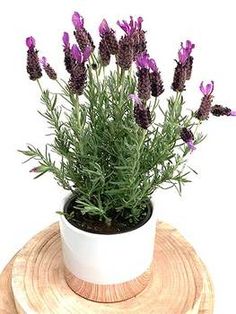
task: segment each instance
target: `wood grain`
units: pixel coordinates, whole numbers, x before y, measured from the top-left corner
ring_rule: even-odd
[[[75,314],[146,314],[213,314],[213,289],[207,271],[193,249],[175,229],[161,222],[158,227],[152,279],[146,289],[137,296],[126,301],[114,303],[97,303],[78,296],[68,287],[64,278],[59,231],[58,225],[55,224],[44,230],[27,243],[25,247],[19,252],[14,262],[13,271],[12,286],[18,313],[31,314],[35,313],[44,314],[64,314],[68,313]],[[0,293],[0,314],[15,314],[14,302],[10,295],[2,290],[10,291],[11,263],[0,277],[1,288]]]
[[[75,276],[65,267],[64,269],[65,279],[68,285],[74,292],[83,297],[89,300],[100,302],[117,302],[126,300],[130,298],[134,297],[143,291],[146,287],[151,279],[152,271],[151,267],[144,273],[140,276],[130,281],[119,284],[107,285],[100,285],[91,283],[80,279]]]
[[[0,314],[15,314],[17,313],[15,305],[11,287],[11,276],[12,268],[15,257],[12,258],[12,259],[5,268],[0,276]]]

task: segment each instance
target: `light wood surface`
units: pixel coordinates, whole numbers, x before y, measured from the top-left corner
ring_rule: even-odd
[[[55,224],[44,230],[27,243],[25,247],[18,253],[14,261],[12,273],[12,285],[17,311],[15,310],[11,290],[11,275],[12,261],[0,276],[0,314],[37,314],[64,314],[68,313],[75,314],[124,314],[128,313],[133,314],[213,314],[213,291],[207,271],[193,249],[179,233],[172,227],[161,222],[158,227],[152,279],[146,289],[135,297],[126,301],[114,303],[99,303],[87,300],[75,294],[68,286],[64,278],[61,254],[61,247],[58,224]]]
[[[0,314],[17,314],[16,309],[12,292],[11,285],[11,276],[12,268],[15,257],[12,258],[12,259],[5,268],[0,276]]]
[[[151,266],[148,270],[138,277],[130,281],[119,284],[107,285],[100,285],[91,283],[80,279],[75,276],[65,267],[64,269],[65,279],[68,285],[74,292],[83,297],[89,300],[92,300],[98,302],[107,302],[107,303],[123,301],[134,297],[143,291],[147,286],[152,276],[152,271]]]

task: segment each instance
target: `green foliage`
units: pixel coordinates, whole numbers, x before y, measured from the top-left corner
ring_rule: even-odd
[[[180,193],[183,184],[189,181],[187,177],[192,168],[186,168],[186,157],[189,152],[189,148],[180,138],[180,131],[183,126],[191,129],[195,135],[195,145],[202,141],[203,136],[196,133],[197,123],[193,116],[184,115],[184,103],[182,95],[178,93],[168,101],[168,108],[164,111],[157,101],[149,103],[153,121],[151,126],[146,130],[141,128],[136,124],[133,113],[133,103],[127,96],[136,92],[136,77],[131,71],[125,72],[113,71],[107,75],[101,71],[101,67],[94,71],[89,65],[87,86],[82,98],[71,94],[66,83],[57,82],[62,90],[56,94],[42,89],[41,100],[45,110],[39,112],[46,120],[53,136],[53,142],[46,145],[44,153],[32,145],[28,145],[26,150],[19,151],[30,158],[38,161],[38,166],[31,171],[38,173],[35,179],[48,172],[52,173],[59,185],[77,195],[77,209],[107,223],[120,217],[136,222],[140,216],[153,192],[158,188],[165,188],[175,187]]]

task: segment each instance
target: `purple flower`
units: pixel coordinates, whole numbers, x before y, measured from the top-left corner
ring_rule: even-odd
[[[212,80],[210,84],[209,82],[205,87],[203,84],[203,82],[201,82],[200,86],[200,90],[203,94],[202,101],[201,99],[201,104],[195,115],[197,119],[201,120],[205,120],[209,118],[209,113],[211,112],[211,108],[213,99],[213,95],[212,95],[214,88],[214,83]]]
[[[72,21],[75,27],[74,35],[79,46],[82,51],[88,46],[92,46],[91,47],[93,51],[95,47],[91,36],[89,32],[84,28],[84,20],[82,16],[77,12],[74,12],[73,16],[72,17]]]
[[[203,85],[203,81],[202,81],[199,88],[200,88],[200,90],[203,94],[204,96],[208,96],[212,94],[214,90],[214,82],[212,81],[205,86]]]
[[[185,127],[181,129],[180,136],[183,141],[187,144],[191,152],[197,148],[195,147],[193,142],[194,140],[194,136],[191,130],[186,128],[187,127]]]
[[[27,38],[26,39],[26,44],[28,48],[27,55],[27,64],[26,69],[27,67],[27,72],[29,75],[30,80],[35,80],[39,79],[42,75],[42,71],[40,65],[38,56],[38,52],[35,48],[35,39],[31,36]]]
[[[40,167],[36,167],[32,168],[29,172],[34,172],[32,173],[40,172]]]
[[[184,48],[183,43],[181,43],[181,47],[179,51],[178,50],[178,54],[179,62],[184,65],[190,56],[192,52],[192,51],[195,46],[190,40],[188,40],[186,41],[186,45]]]
[[[99,27],[99,32],[101,36],[105,35],[105,34],[110,32],[110,27],[108,25],[107,21],[104,19],[103,19]]]
[[[191,56],[192,50],[195,46],[190,40],[186,40],[186,46],[184,47],[183,43],[181,43],[181,47],[178,52],[178,62],[176,59],[177,65],[175,69],[174,76],[174,77],[172,85],[172,89],[175,91],[182,92],[185,90],[185,82],[191,78],[192,69],[193,63],[193,57]]]
[[[150,70],[150,60],[149,56],[146,52],[142,52],[144,53],[139,54],[136,59],[136,65],[138,69],[137,75],[138,77],[138,95],[143,101],[147,101],[150,98],[151,94],[151,89]]]
[[[30,37],[26,38],[26,46],[31,50],[33,50],[35,47],[35,43],[36,45],[35,40],[31,35]]]
[[[149,67],[152,72],[150,73],[149,78],[150,76],[151,88],[151,95],[155,97],[157,97],[161,95],[164,91],[163,82],[161,78],[161,74],[158,68],[154,59],[149,59]]]
[[[82,63],[82,59],[83,57],[82,53],[78,47],[77,45],[73,44],[71,50],[72,57],[77,61],[79,62],[77,63]]]
[[[127,21],[123,20],[122,22],[118,21],[117,20],[117,25],[121,27],[124,30],[127,35],[131,36],[136,30],[140,30],[141,29],[143,20],[142,17],[140,17],[136,20],[138,21],[134,21],[132,16],[130,16],[130,22],[128,23]]]
[[[190,40],[186,40],[186,45],[184,48],[183,43],[181,43],[181,47],[187,51],[189,55],[192,53],[193,48],[195,48],[195,44],[193,44]]]
[[[131,94],[127,97],[130,99],[135,103],[134,108],[134,117],[136,122],[141,128],[146,129],[148,128],[152,121],[151,115],[149,107],[146,107],[138,96],[134,94]]]
[[[111,54],[108,48],[107,42],[106,38],[108,33],[106,33],[102,38],[99,44],[99,46],[98,48],[100,61],[102,66],[106,66],[109,65],[111,57]]]
[[[144,69],[150,69],[150,63],[153,67],[153,62],[155,60],[152,59],[150,60],[149,55],[145,52],[144,52],[140,54],[139,54],[136,59],[136,65],[139,70],[146,68]],[[152,60],[153,60],[152,62],[151,60]]]
[[[215,116],[219,117],[220,116],[236,116],[236,111],[232,111],[230,108],[221,106],[222,105],[215,105],[211,107],[211,113]]]
[[[70,48],[69,35],[66,31],[65,33],[64,31],[62,39],[63,40],[64,48]]]
[[[142,102],[140,98],[139,99],[138,95],[134,94],[131,94],[127,97],[136,103],[137,104],[142,104]]]
[[[80,64],[84,63],[85,62],[89,59],[91,52],[91,48],[92,47],[88,46],[84,49],[84,52],[81,51],[78,46],[74,44],[73,46],[72,44],[71,53],[73,58]]]
[[[88,60],[90,56],[92,51],[92,48],[89,46],[88,46],[84,49],[83,56],[83,62],[89,61]]]
[[[75,28],[77,30],[84,28],[84,20],[82,16],[77,12],[73,12],[75,13],[72,16],[72,21]]]
[[[41,65],[42,63],[43,68],[45,68],[48,64],[46,57],[43,56],[40,60]]]
[[[70,74],[73,66],[74,60],[72,60],[70,45],[70,40],[69,35],[66,31],[65,33],[64,31],[62,39],[63,40],[63,44],[64,50],[63,48],[64,54],[64,62],[66,70],[67,70]]]
[[[114,30],[109,27],[107,22],[104,18],[99,27],[99,32],[102,39],[101,40],[99,44],[99,54],[101,58],[102,64],[105,66],[109,64],[111,55],[115,55],[118,53],[118,49],[119,49],[117,40],[115,34]]]
[[[189,54],[187,50],[182,47],[181,48],[178,52],[179,63],[183,65],[185,64],[189,56]]]
[[[44,70],[50,79],[55,80],[57,79],[57,75],[55,71],[50,65],[47,60],[46,57],[42,57],[40,60],[40,64],[41,63]]]
[[[158,70],[156,63],[154,59],[149,59],[149,67],[153,72],[157,72]]]
[[[117,62],[118,66],[120,66],[123,71],[128,70],[131,68],[133,61],[134,56],[133,45],[133,41],[131,37],[127,35],[124,36],[123,35],[119,41],[117,52]]]
[[[137,19],[137,27],[140,31],[142,29],[142,25],[143,19],[144,18],[140,17]]]

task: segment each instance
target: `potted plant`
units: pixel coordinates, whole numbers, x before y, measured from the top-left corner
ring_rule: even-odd
[[[47,120],[54,139],[45,146],[45,152],[29,144],[25,150],[19,150],[30,159],[34,159],[39,163],[30,171],[36,174],[37,178],[48,172],[52,173],[58,184],[70,193],[59,210],[63,257],[65,268],[65,278],[69,286],[79,295],[95,301],[112,302],[124,300],[135,296],[146,287],[150,279],[156,229],[157,215],[150,198],[156,189],[174,187],[180,192],[182,185],[189,181],[187,177],[191,169],[187,167],[186,158],[205,137],[197,130],[202,121],[207,120],[210,114],[217,116],[231,116],[236,114],[228,108],[218,105],[213,105],[214,82],[199,85],[203,95],[198,109],[189,113],[184,106],[183,94],[187,82],[191,77],[193,61],[192,52],[194,45],[188,40],[180,45],[172,85],[173,95],[169,98],[165,109],[160,105],[159,97],[164,91],[160,71],[154,59],[149,56],[141,16],[136,21],[131,17],[129,22],[124,21],[116,23],[125,32],[118,42],[115,32],[104,18],[99,27],[100,40],[97,53],[91,36],[85,27],[83,17],[76,11],[71,18],[75,28],[74,33],[77,44],[71,45],[68,32],[63,34],[64,63],[69,76],[66,81],[57,79],[57,74],[45,57],[39,58],[35,40],[32,36],[26,39],[27,50],[27,69],[30,79],[37,82],[42,93],[41,98],[44,108],[38,112]],[[51,92],[41,85],[42,70],[56,83],[59,91]]]

